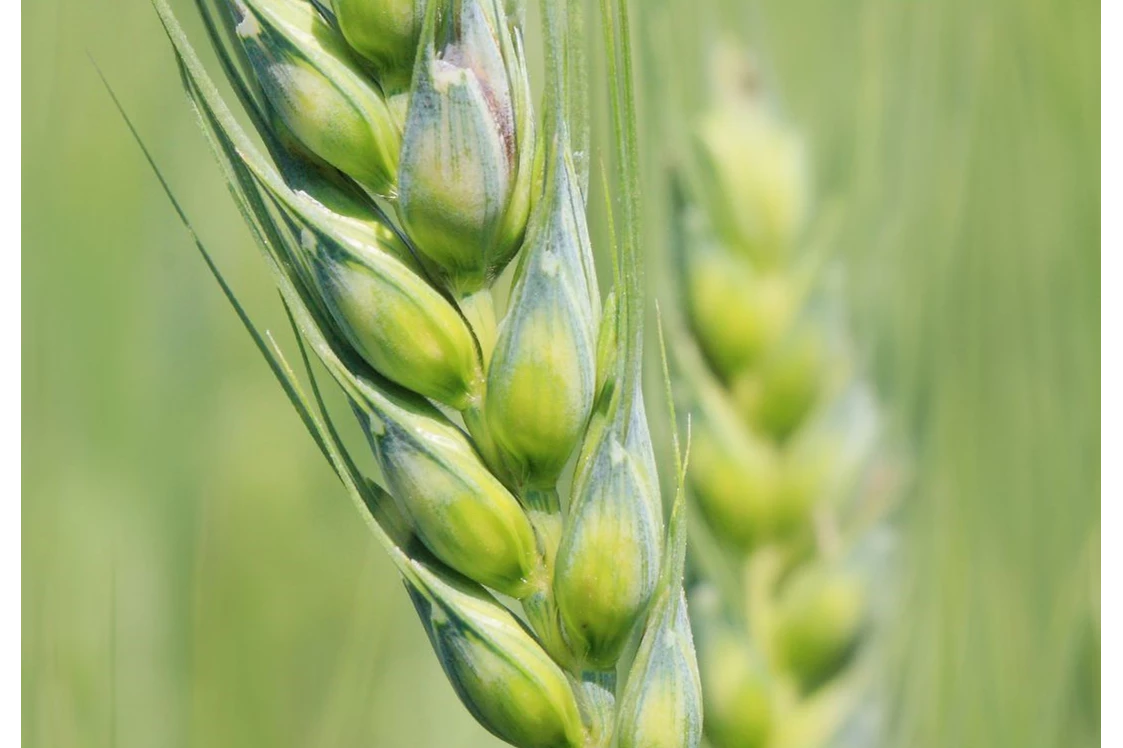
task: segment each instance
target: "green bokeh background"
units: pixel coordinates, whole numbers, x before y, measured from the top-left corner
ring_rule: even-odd
[[[196,255],[101,86],[88,55],[102,65],[245,304],[271,328],[284,329],[272,290],[180,92],[171,55],[147,2],[36,0],[22,9],[23,742],[28,746],[495,746],[461,709],[439,670],[403,592]],[[761,49],[792,117],[810,138],[820,197],[846,206],[837,251],[847,264],[857,336],[915,468],[902,535],[908,582],[894,639],[895,746],[1065,746],[1097,743],[1088,651],[1089,611],[1098,608],[1100,322],[1099,317],[1099,4],[1066,0],[924,2],[771,0],[727,9],[727,18]],[[189,19],[190,1],[172,3]]]

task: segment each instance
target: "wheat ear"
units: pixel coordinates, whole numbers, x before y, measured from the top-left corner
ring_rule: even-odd
[[[872,633],[892,534],[887,528],[889,484],[883,456],[876,454],[877,414],[870,392],[855,372],[825,249],[831,235],[829,209],[810,227],[807,167],[802,139],[780,116],[751,63],[742,51],[722,46],[713,53],[711,103],[692,124],[693,153],[674,178],[672,277],[681,280],[668,292],[676,391],[693,419],[694,440],[688,481],[693,508],[691,610],[698,638],[708,738],[716,748],[834,745],[846,734],[858,735],[856,745],[876,745],[877,704],[872,698]]]
[[[626,2],[601,3],[616,154],[621,165],[621,238],[614,245],[614,289],[602,300],[587,223],[588,131],[579,5],[543,3],[548,78],[542,118],[533,115],[519,4],[488,0],[196,0],[200,16],[256,140],[229,110],[165,0],[153,0],[176,55],[185,90],[294,325],[306,374],[299,378],[272,339],[259,333],[197,238],[196,244],[312,435],[400,573],[441,665],[464,704],[484,728],[515,746],[697,746],[701,736],[700,686],[682,583],[685,547],[684,454],[677,457],[675,506],[666,524],[641,390],[643,318],[635,111]],[[347,398],[373,453],[377,475],[362,474],[323,402],[308,350]],[[498,309],[496,287],[509,277],[511,293]]]

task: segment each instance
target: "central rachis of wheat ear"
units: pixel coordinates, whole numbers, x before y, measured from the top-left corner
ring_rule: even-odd
[[[226,76],[264,149],[238,124],[164,0],[154,0],[179,62],[184,86],[294,324],[308,380],[304,386],[278,348],[259,335],[203,248],[197,244],[317,442],[399,570],[440,662],[460,698],[480,724],[509,744],[531,748],[602,746],[695,747],[701,736],[700,686],[682,584],[685,544],[684,455],[678,455],[676,499],[667,531],[641,389],[643,315],[634,97],[626,2],[602,2],[615,151],[621,166],[622,233],[612,252],[617,272],[610,301],[602,302],[587,223],[588,131],[579,5],[543,3],[548,78],[541,120],[533,113],[518,3],[486,0],[197,0],[197,6]],[[361,475],[324,405],[304,347],[309,347],[351,404],[377,463],[377,479]],[[507,308],[496,310],[491,288],[515,259]],[[516,601],[511,610],[493,592]]]

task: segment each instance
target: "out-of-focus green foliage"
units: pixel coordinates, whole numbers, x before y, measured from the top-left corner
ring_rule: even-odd
[[[145,3],[39,0],[22,6],[23,42],[23,727],[26,746],[495,746],[462,708],[438,668],[403,591],[190,246],[97,79],[86,50],[105,68],[247,305],[284,331],[274,293],[186,107],[155,15]],[[842,223],[836,251],[845,258],[859,342],[916,462],[902,545],[909,573],[895,638],[896,745],[1070,746],[1094,743],[1099,586],[1088,581],[1098,560],[1099,464],[1099,4],[1077,0],[942,0],[935,2],[769,0],[726,8],[729,27],[754,44],[810,140],[821,212],[838,205]],[[692,32],[718,17],[691,3],[679,26],[683,44],[661,50],[685,70],[701,69]],[[658,184],[648,187],[648,235],[659,233]],[[657,22],[664,3],[637,4]]]

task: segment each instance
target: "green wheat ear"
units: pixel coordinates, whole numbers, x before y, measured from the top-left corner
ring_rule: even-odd
[[[723,47],[713,52],[711,102],[688,123],[689,154],[671,176],[671,248],[666,297],[676,395],[693,422],[692,466],[687,481],[693,510],[691,610],[697,637],[707,739],[717,748],[833,745],[871,692],[878,583],[884,588],[887,510],[863,478],[879,464],[874,448],[877,415],[866,387],[855,377],[840,317],[807,224],[810,201],[803,142],[766,94],[743,52]]]
[[[259,332],[197,236],[129,119],[124,116],[205,262],[376,538],[394,562],[451,685],[480,725],[512,745],[528,748],[696,747],[701,737],[700,687],[682,585],[684,457],[668,536],[642,396],[643,272],[639,242],[637,133],[626,2],[602,3],[615,152],[621,166],[622,236],[611,241],[615,288],[602,299],[588,224],[588,125],[581,8],[544,2],[547,91],[539,122],[532,107],[520,4],[488,0],[196,0],[209,39],[255,133],[243,128],[198,58],[166,0],[153,0],[177,60],[185,92],[292,321],[305,374],[298,376],[272,338]],[[311,367],[313,355],[344,394],[367,442],[356,447],[341,440]],[[509,265],[514,284],[505,307],[497,308],[493,287]],[[378,479],[360,473],[353,449],[371,448]]]

